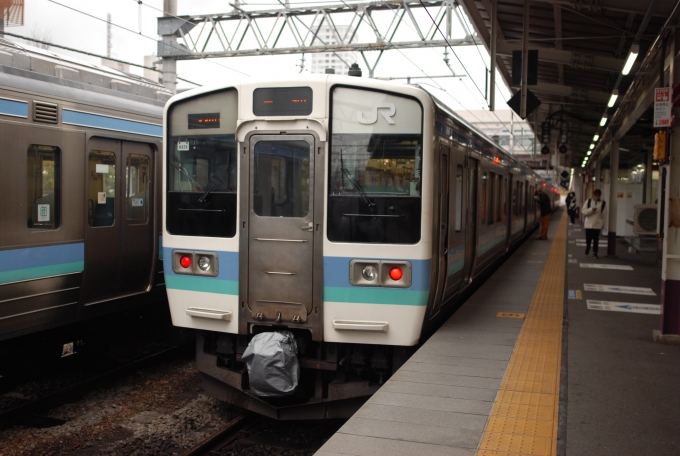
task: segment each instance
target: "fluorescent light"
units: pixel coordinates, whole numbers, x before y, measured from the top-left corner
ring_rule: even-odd
[[[599,134],[595,134],[593,138],[594,143],[595,142],[598,141],[600,137]]]
[[[622,70],[622,75],[628,75],[634,64],[639,54],[639,44],[632,44],[631,48],[626,61]]]
[[[601,120],[599,125],[602,127],[605,126],[605,125],[607,121],[607,116],[603,116]]]
[[[612,94],[608,103],[608,107],[613,107],[618,97],[618,90],[614,90],[612,93]]]
[[[586,155],[589,157],[592,153],[593,152],[589,150]]]
[[[591,150],[595,148],[595,144],[591,144],[589,147],[590,151]]]

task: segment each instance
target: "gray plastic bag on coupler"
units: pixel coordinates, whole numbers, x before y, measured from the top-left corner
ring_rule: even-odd
[[[249,375],[250,389],[259,396],[268,397],[282,397],[291,395],[297,387],[300,373],[300,369],[297,357],[297,345],[292,333],[287,331],[261,333],[253,337],[241,358],[246,364]]]

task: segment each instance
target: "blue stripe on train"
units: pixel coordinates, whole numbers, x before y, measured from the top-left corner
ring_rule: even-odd
[[[356,260],[377,261],[377,259],[368,259],[356,257],[334,257],[326,256],[324,259],[324,286],[329,287],[354,287],[349,283],[350,265],[350,261],[356,259]],[[397,261],[409,261],[412,266],[412,284],[409,290],[429,291],[430,260],[394,260]]]
[[[66,109],[62,109],[62,123],[67,124],[77,125],[125,132],[150,136],[163,137],[162,125],[158,125],[135,121],[88,113]]]
[[[0,284],[18,281],[34,279],[83,271],[84,265],[84,243],[79,243],[5,250],[0,251]]]

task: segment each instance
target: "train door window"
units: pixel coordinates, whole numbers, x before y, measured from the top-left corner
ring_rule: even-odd
[[[486,172],[482,175],[481,192],[481,196],[480,200],[481,204],[480,217],[480,222],[486,222],[487,200],[487,179],[488,177]]]
[[[310,147],[308,142],[296,140],[286,141],[260,141],[256,143],[254,153],[254,211],[258,216],[281,217],[305,217],[309,213],[310,183]]]
[[[27,227],[34,229],[55,229],[59,227],[60,215],[61,165],[60,167],[61,150],[57,147],[42,145],[30,145],[28,149],[27,158]]]
[[[455,210],[455,231],[460,232],[462,228],[462,216],[463,194],[463,165],[458,165],[456,169],[455,198],[456,209]]]
[[[495,193],[496,177],[495,173],[491,172],[489,179],[489,186],[488,193],[489,199],[487,207],[488,211],[487,216],[487,223],[490,225],[495,222]]]
[[[150,159],[147,155],[130,154],[127,159],[126,212],[127,221],[129,225],[147,224],[149,219],[149,187]]]
[[[114,152],[106,151],[92,150],[89,155],[88,168],[89,183],[88,187],[88,221],[90,226],[96,227],[113,226],[115,218],[116,178],[116,158]]]

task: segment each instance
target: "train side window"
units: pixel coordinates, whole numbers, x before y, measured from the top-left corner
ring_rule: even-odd
[[[115,218],[116,178],[115,153],[108,151],[91,150],[89,154],[88,167],[88,221],[90,226],[95,227],[113,226]]]
[[[61,150],[57,147],[42,145],[30,145],[27,152],[27,227],[33,229],[41,229],[45,230],[58,228],[60,221],[61,171]]]
[[[489,199],[487,209],[488,209],[487,218],[487,223],[490,225],[495,222],[495,199],[496,201],[495,195],[496,177],[495,173],[491,172],[489,179],[490,186],[489,187]]]
[[[126,214],[127,221],[129,225],[134,225],[147,224],[149,219],[149,183],[150,161],[148,155],[130,154],[127,159]]]
[[[497,188],[495,206],[495,212],[496,222],[501,221],[501,212],[502,198],[503,194],[502,187],[503,177],[499,174],[497,177]]]
[[[455,231],[460,232],[462,228],[462,215],[463,193],[463,166],[458,164],[456,172],[456,185],[455,189],[456,193],[455,200],[456,207],[455,211]]]
[[[481,196],[480,201],[482,206],[480,212],[480,222],[484,223],[486,221],[487,201],[487,173],[485,172],[482,177],[481,190]]]

